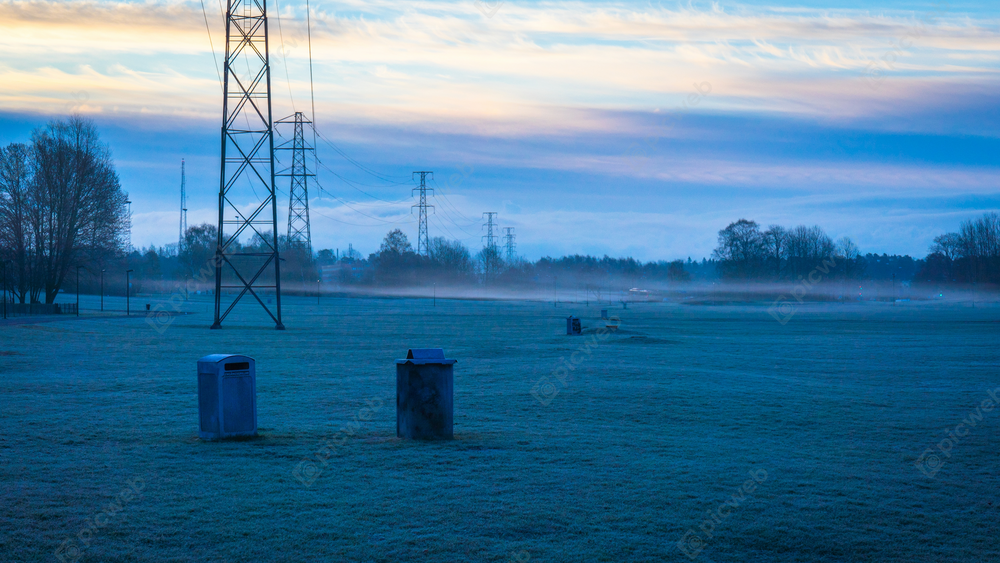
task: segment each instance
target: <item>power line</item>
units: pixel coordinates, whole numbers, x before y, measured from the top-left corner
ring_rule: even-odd
[[[319,138],[329,145],[336,152],[346,160],[363,171],[381,180],[398,185],[405,182],[397,183],[393,180],[385,177],[375,172],[359,163],[350,157],[321,133],[317,129],[316,132]]]
[[[280,48],[285,75],[286,73],[286,82],[293,111],[297,113],[291,87],[287,61],[287,56],[283,38],[283,34],[280,16],[280,7],[278,4],[278,0],[275,0],[275,15],[279,32],[279,38],[281,45],[281,50]]]
[[[204,0],[201,0],[201,4],[202,10],[211,50],[213,55],[213,61],[215,65],[220,85],[220,88],[223,87],[223,82],[221,72],[218,63],[217,57],[214,50],[214,44],[212,40],[206,9],[204,4]]]
[[[309,64],[310,86],[311,114],[313,121],[313,147],[316,147],[316,130],[315,125],[316,117],[315,104],[312,55],[311,42],[311,12],[309,0],[306,0],[307,14],[307,39]],[[318,170],[318,158],[317,151],[314,151],[314,170]]]
[[[317,184],[318,189],[329,196],[338,201],[346,207],[365,217],[378,221],[384,224],[392,224],[409,223],[414,221],[386,221],[374,216],[368,215],[352,207],[345,201],[324,189],[321,185]]]

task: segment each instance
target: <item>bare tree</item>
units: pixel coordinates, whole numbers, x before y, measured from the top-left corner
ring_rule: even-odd
[[[757,222],[740,219],[718,232],[718,246],[712,256],[721,261],[721,273],[723,277],[748,280],[758,274],[764,257],[764,244]]]
[[[938,253],[950,261],[954,261],[961,256],[962,248],[962,237],[957,233],[947,233],[936,237],[930,249],[930,253]]]
[[[856,244],[850,238],[845,236],[840,239],[837,244],[837,251],[843,260],[843,269],[845,279],[853,279],[859,275],[860,271],[858,260],[860,256],[860,252]]]
[[[770,225],[767,230],[762,235],[762,241],[766,258],[766,261],[770,263],[775,280],[781,279],[782,270],[782,262],[785,258],[787,253],[787,247],[788,233],[785,228],[779,225]]]
[[[16,299],[23,303],[28,298],[32,288],[38,288],[37,274],[32,267],[33,263],[31,252],[34,246],[29,220],[32,191],[31,149],[25,144],[13,143],[0,149],[0,245],[4,250],[0,260],[10,260],[12,267],[8,269],[9,285]]]
[[[834,255],[835,246],[831,238],[818,226],[808,227],[799,225],[788,232],[787,250],[787,259],[791,277],[795,279],[799,276],[804,276],[824,260]]]
[[[46,303],[53,303],[65,278],[73,267],[112,253],[119,253],[125,249],[128,220],[126,209],[127,195],[121,189],[108,147],[101,142],[94,123],[79,117],[72,117],[66,122],[53,122],[32,134],[33,179],[29,208],[35,266],[42,275],[38,289],[44,291]]]
[[[976,220],[970,220],[962,223],[959,235],[961,242],[961,254],[971,268],[971,280],[976,281],[983,281],[1000,282],[1000,214],[991,212]]]

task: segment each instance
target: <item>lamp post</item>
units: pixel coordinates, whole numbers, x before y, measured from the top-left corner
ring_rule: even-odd
[[[106,270],[102,268],[101,273],[101,312],[105,311],[104,310],[104,274]]]
[[[127,316],[130,316],[130,284],[129,280],[130,276],[129,274],[133,272],[132,268],[131,269],[126,270],[126,287],[127,309]]]
[[[433,286],[433,305],[436,309],[436,283],[434,283]]]
[[[83,267],[78,265],[76,268],[76,316],[79,317],[79,302],[80,290],[79,281],[80,269]]]
[[[320,295],[321,289],[320,287],[321,279],[317,279],[317,305],[320,305]]]
[[[131,228],[132,226],[131,221],[132,217],[131,212],[131,202],[132,201],[128,200],[124,203],[128,204],[128,217],[129,221],[128,228],[129,235],[127,252],[131,254],[132,248],[132,239]]]
[[[3,259],[2,264],[2,298],[3,302],[2,306],[3,312],[3,319],[7,319],[7,290],[6,269],[7,261]]]

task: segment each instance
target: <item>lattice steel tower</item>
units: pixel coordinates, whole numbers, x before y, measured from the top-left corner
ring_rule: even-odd
[[[482,237],[485,241],[483,256],[484,280],[488,283],[491,278],[496,275],[499,257],[497,242],[498,237],[494,233],[496,212],[484,212],[487,222],[482,226],[487,229],[487,234]]]
[[[267,0],[228,0],[226,14],[226,38],[218,228],[218,239],[215,257],[215,305],[213,329],[221,328],[221,323],[247,293],[254,297],[275,323],[276,330],[284,330],[281,318],[280,266],[279,260],[275,190],[274,151],[268,37]],[[268,290],[273,290],[276,302],[274,313],[261,295]],[[225,300],[228,305],[224,310],[223,293],[230,289]],[[251,241],[240,240],[252,235]]]
[[[413,171],[413,175],[420,174],[420,186],[411,190],[411,196],[413,191],[419,191],[419,202],[410,208],[419,208],[418,246],[417,253],[429,256],[429,236],[427,224],[427,208],[433,209],[434,205],[428,205],[426,201],[426,192],[429,189],[433,192],[433,188],[426,187],[426,177],[429,173],[433,179],[433,171]]]
[[[493,222],[498,212],[484,212],[483,215],[487,218],[487,222],[482,226],[487,229],[487,234],[482,237],[485,239],[485,244],[484,248],[496,251],[497,247],[497,242],[498,236],[494,234],[494,227],[498,226]]]
[[[187,214],[186,191],[185,162],[182,158],[182,169],[180,197],[180,207],[179,230],[178,253],[180,253],[184,245],[184,239],[187,228]]]
[[[505,241],[505,258],[508,265],[513,264],[516,258],[515,247],[516,249],[515,240],[514,227],[504,227],[505,233],[504,237]]]
[[[276,121],[277,124],[294,124],[294,131],[291,146],[285,145],[276,148],[276,150],[292,150],[292,159],[291,166],[285,171],[275,176],[290,177],[288,221],[287,236],[289,248],[300,248],[312,255],[310,219],[309,218],[308,177],[314,177],[316,173],[308,171],[306,153],[316,149],[306,144],[304,133],[304,125],[312,125],[311,121],[305,119],[302,112],[296,112],[293,116]]]

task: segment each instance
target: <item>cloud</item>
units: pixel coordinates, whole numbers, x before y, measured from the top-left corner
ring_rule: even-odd
[[[613,124],[574,119],[576,109],[645,110],[671,105],[697,82],[710,81],[715,91],[704,107],[714,111],[760,111],[832,117],[854,117],[909,98],[939,80],[982,80],[996,76],[1000,45],[996,22],[943,14],[926,23],[909,13],[874,15],[862,10],[802,10],[741,8],[732,14],[718,10],[670,9],[610,2],[505,4],[495,17],[486,20],[470,2],[327,2],[314,6],[312,47],[319,114],[360,122],[409,123],[439,130],[529,135],[542,131],[568,133],[605,130]],[[0,76],[13,87],[1,102],[4,109],[61,110],[70,93],[85,90],[91,98],[82,111],[216,115],[219,109],[216,72],[200,2],[64,2],[38,1],[0,3],[0,47],[18,58],[0,68]],[[288,1],[272,27],[273,95],[280,110],[290,110],[287,91],[303,105],[309,92],[303,4]],[[216,2],[206,1],[217,59],[222,56],[222,17]],[[883,61],[885,81],[876,91],[864,82],[862,74],[871,61]]]

